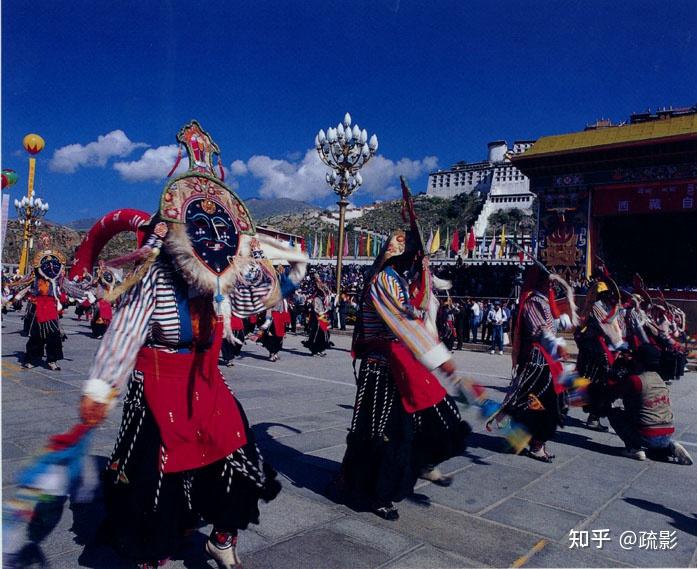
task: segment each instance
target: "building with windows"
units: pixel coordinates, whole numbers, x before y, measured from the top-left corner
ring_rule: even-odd
[[[641,274],[647,286],[662,290],[668,298],[697,298],[697,241],[694,236],[697,225],[697,106],[683,109],[670,109],[633,115],[625,124],[613,125],[608,121],[598,121],[579,132],[541,137],[530,150],[513,158],[513,164],[530,179],[530,189],[538,196],[539,208],[537,243],[541,261],[573,282],[582,282],[592,274],[600,257],[621,285],[631,285],[633,274]],[[697,317],[697,309],[692,301],[693,316]]]
[[[433,197],[450,198],[463,193],[470,194],[475,193],[486,197],[482,211],[475,224],[475,235],[480,238],[486,234],[488,216],[498,211],[516,208],[530,213],[534,197],[529,188],[529,180],[511,161],[511,157],[522,153],[531,148],[534,142],[525,140],[515,141],[510,149],[504,140],[489,142],[487,160],[472,163],[458,162],[448,169],[440,170],[429,174],[426,194]]]

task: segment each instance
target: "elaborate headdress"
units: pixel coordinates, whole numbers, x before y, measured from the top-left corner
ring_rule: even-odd
[[[402,194],[402,218],[407,228],[393,231],[381,250],[369,271],[366,286],[369,286],[371,278],[379,272],[388,262],[404,255],[409,255],[415,260],[422,259],[415,282],[416,293],[411,301],[418,309],[427,310],[430,304],[430,295],[433,278],[428,267],[428,253],[425,246],[421,229],[415,213],[413,201],[406,179],[400,175]],[[441,280],[439,288],[449,288],[449,283]]]
[[[251,257],[251,237],[256,231],[247,208],[234,192],[224,184],[222,168],[218,177],[212,164],[215,156],[220,163],[220,151],[218,146],[195,120],[181,129],[177,135],[178,142],[186,147],[189,159],[189,169],[166,185],[161,196],[158,220],[167,224],[160,227],[164,234],[164,246],[188,282],[202,291],[227,293],[232,288],[240,269],[237,257]]]
[[[107,266],[104,261],[100,261],[97,272],[97,282],[101,289],[100,293],[110,293],[123,279],[123,270]]]
[[[516,330],[521,330],[523,307],[525,303],[533,294],[538,293],[548,300],[553,319],[564,318],[565,327],[577,326],[579,321],[573,289],[560,275],[552,272],[533,256],[519,246],[513,243],[525,255],[532,260],[533,264],[528,267],[518,301],[518,309],[516,325]],[[556,298],[551,283],[556,283],[564,289],[569,311],[568,315],[563,314],[557,304]],[[522,343],[522,334],[518,333],[513,336],[512,359],[513,367],[516,367]]]
[[[121,293],[140,280],[161,249],[167,253],[185,280],[193,287],[203,293],[211,293],[217,297],[231,293],[237,282],[265,290],[279,286],[271,261],[285,260],[303,262],[307,257],[267,236],[256,233],[255,225],[245,204],[224,182],[224,174],[220,160],[220,149],[207,132],[203,130],[197,121],[191,121],[178,132],[177,139],[180,145],[179,156],[170,176],[174,171],[182,156],[182,146],[186,149],[189,160],[188,170],[166,184],[160,199],[159,211],[149,222],[149,232],[138,260],[145,256],[146,262],[119,288]],[[281,291],[271,291],[268,298],[278,300]],[[217,159],[217,172],[213,160]]]
[[[609,302],[613,309],[617,308],[621,302],[621,292],[616,282],[612,277],[609,270],[602,259],[596,256],[596,262],[597,268],[596,272],[593,276],[593,280],[589,288],[581,315],[582,320],[587,319],[595,303],[601,296]]]
[[[50,235],[43,233],[40,238],[42,247],[35,255],[32,263],[34,268],[35,278],[35,288],[45,294],[49,294],[58,299],[58,287],[63,278],[66,260],[64,255],[58,250],[52,247]],[[45,292],[41,289],[48,287]]]

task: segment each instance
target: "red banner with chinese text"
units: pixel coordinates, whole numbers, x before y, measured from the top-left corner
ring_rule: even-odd
[[[697,212],[697,181],[684,181],[680,182],[662,181],[663,182],[599,186],[594,189],[592,196],[592,214],[596,216],[662,213]]]

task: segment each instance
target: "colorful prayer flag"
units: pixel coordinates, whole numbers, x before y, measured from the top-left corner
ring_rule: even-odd
[[[471,226],[467,241],[467,249],[469,252],[473,252],[475,250],[476,246],[476,237],[474,232],[474,228],[475,227]]]
[[[438,226],[436,233],[433,238],[430,249],[429,250],[430,254],[432,254],[436,252],[440,249],[440,230]]]
[[[459,233],[457,229],[454,230],[451,246],[453,253],[457,255],[460,246],[459,239]]]

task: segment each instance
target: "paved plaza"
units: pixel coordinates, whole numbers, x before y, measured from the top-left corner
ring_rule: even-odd
[[[472,409],[463,411],[474,430],[467,453],[442,465],[444,471],[455,476],[451,488],[441,488],[426,482],[418,485],[414,497],[400,504],[400,520],[391,523],[337,503],[328,488],[342,461],[355,390],[349,336],[334,336],[335,348],[324,358],[313,358],[301,345],[302,336],[289,335],[278,363],[268,362],[261,347],[247,344],[235,366],[223,370],[247,414],[266,458],[279,470],[284,489],[274,502],[262,506],[261,524],[240,533],[240,551],[246,569],[341,568],[582,567],[646,566],[659,567],[694,567],[697,560],[697,468],[621,457],[621,441],[613,434],[592,432],[582,427],[582,413],[576,408],[550,447],[557,457],[553,464],[544,464],[525,457],[501,453],[501,438],[486,432]],[[92,338],[86,323],[74,320],[72,308],[62,322],[68,335],[61,372],[44,369],[22,370],[19,363],[26,339],[20,336],[20,319],[15,312],[4,317],[2,332],[2,473],[4,497],[12,494],[14,476],[51,434],[67,429],[77,419],[77,401],[99,341]],[[109,568],[132,567],[94,540],[102,513],[100,498],[88,505],[67,505],[54,530],[36,548],[53,569],[78,567]],[[678,438],[692,454],[697,454],[697,373],[690,373],[670,388]],[[510,357],[473,352],[455,352],[459,369],[489,387],[495,396],[502,399],[510,369]],[[182,548],[167,567],[189,569],[215,567],[202,551],[208,528],[202,528]],[[121,413],[118,407],[93,439],[92,453],[102,465],[113,445]],[[575,544],[570,539],[570,530],[578,530]]]

